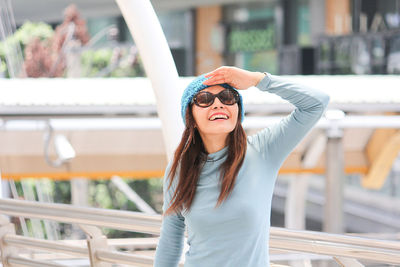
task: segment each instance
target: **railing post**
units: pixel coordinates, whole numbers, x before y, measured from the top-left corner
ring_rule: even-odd
[[[338,123],[345,115],[341,110],[328,110],[325,115],[330,121],[330,126],[326,133],[327,135],[326,169],[325,190],[324,220],[323,227],[323,232],[336,233],[344,233],[343,214],[343,200],[344,166],[343,135],[343,130],[338,125]]]
[[[111,263],[103,262],[99,260],[96,254],[97,249],[101,249],[108,250],[107,240],[106,236],[104,236],[99,228],[94,226],[84,225],[79,225],[80,228],[86,233],[87,237],[87,242],[89,254],[90,264],[91,267],[112,267]]]
[[[15,247],[9,246],[4,242],[4,236],[8,234],[13,235],[17,234],[16,233],[14,224],[10,223],[8,218],[6,216],[0,215],[0,246],[1,252],[2,266],[5,267],[11,267],[11,266],[8,262],[8,257],[17,255],[17,250]]]
[[[285,208],[285,227],[287,228],[301,230],[305,230],[306,212],[306,203],[309,177],[307,176],[302,177],[293,175],[294,176],[290,177],[286,199]]]

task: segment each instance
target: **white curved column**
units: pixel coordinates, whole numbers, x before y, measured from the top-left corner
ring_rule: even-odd
[[[141,56],[147,76],[151,81],[157,102],[157,111],[162,123],[162,130],[168,159],[172,158],[174,150],[179,142],[183,128],[183,124],[180,115],[180,101],[183,88],[179,87],[179,78],[173,58],[160,24],[156,14],[149,0],[116,0],[117,3],[127,24]]]

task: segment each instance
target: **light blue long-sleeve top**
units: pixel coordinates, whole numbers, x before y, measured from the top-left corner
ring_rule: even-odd
[[[226,160],[228,147],[208,155],[207,160],[201,170],[196,192],[190,211],[183,211],[177,214],[163,217],[160,239],[156,251],[154,267],[173,267],[178,265],[182,253],[183,247],[185,226],[187,225],[189,250],[185,254],[185,267],[262,267],[269,266],[269,237],[271,206],[273,190],[279,169],[289,154],[319,120],[327,106],[330,97],[323,92],[287,81],[281,77],[268,74],[255,86],[260,90],[278,95],[293,104],[296,108],[278,123],[268,127],[247,138],[247,149],[243,164],[238,174],[232,193],[218,208],[214,209],[220,193],[219,177],[221,164]],[[164,198],[163,213],[167,210],[177,184],[177,177],[169,190],[167,190],[169,183],[167,177],[170,167],[171,161],[166,170],[164,180]]]

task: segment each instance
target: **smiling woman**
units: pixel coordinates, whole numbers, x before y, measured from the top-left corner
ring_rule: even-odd
[[[193,117],[195,121],[195,125],[202,139],[205,149],[209,153],[213,153],[221,149],[226,145],[225,142],[229,133],[233,131],[237,125],[239,109],[237,102],[239,101],[238,93],[232,89],[226,89],[218,84],[207,88],[201,91],[195,96],[196,100],[194,101],[195,105],[191,105]],[[212,96],[219,95],[211,100],[204,99],[200,103],[201,97],[204,93]],[[205,106],[205,101],[209,102],[209,106]],[[224,101],[220,101],[221,97]],[[234,97],[236,93],[237,98]]]
[[[181,111],[185,126],[181,141],[175,152],[174,159],[169,163],[165,173],[164,188],[163,220],[160,239],[156,250],[155,267],[177,266],[182,252],[185,227],[188,226],[188,241],[189,249],[185,255],[185,266],[219,266],[264,267],[269,265],[268,246],[272,193],[279,168],[288,155],[313,127],[322,115],[329,101],[329,96],[317,90],[288,82],[277,76],[259,72],[252,72],[233,67],[221,67],[207,74],[197,77],[184,91],[181,103]],[[254,135],[247,137],[241,123],[244,117],[243,100],[238,90],[244,90],[254,85],[261,90],[276,94],[295,105],[296,109],[277,124],[262,130]]]

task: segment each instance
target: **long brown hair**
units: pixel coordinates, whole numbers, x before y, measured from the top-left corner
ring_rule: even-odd
[[[186,126],[179,144],[175,152],[172,166],[168,175],[170,182],[167,190],[169,190],[174,180],[179,166],[179,180],[171,201],[171,206],[165,211],[163,215],[167,215],[173,212],[179,212],[185,209],[190,210],[191,205],[195,195],[197,185],[201,170],[207,158],[201,138],[197,128],[195,126],[195,121],[192,112],[192,108],[189,104],[186,114]],[[239,108],[237,123],[234,130],[229,133],[227,142],[228,148],[228,154],[227,158],[220,168],[221,176],[220,174],[221,191],[215,209],[232,193],[237,175],[243,163],[247,147],[246,134],[241,124],[241,104]]]

